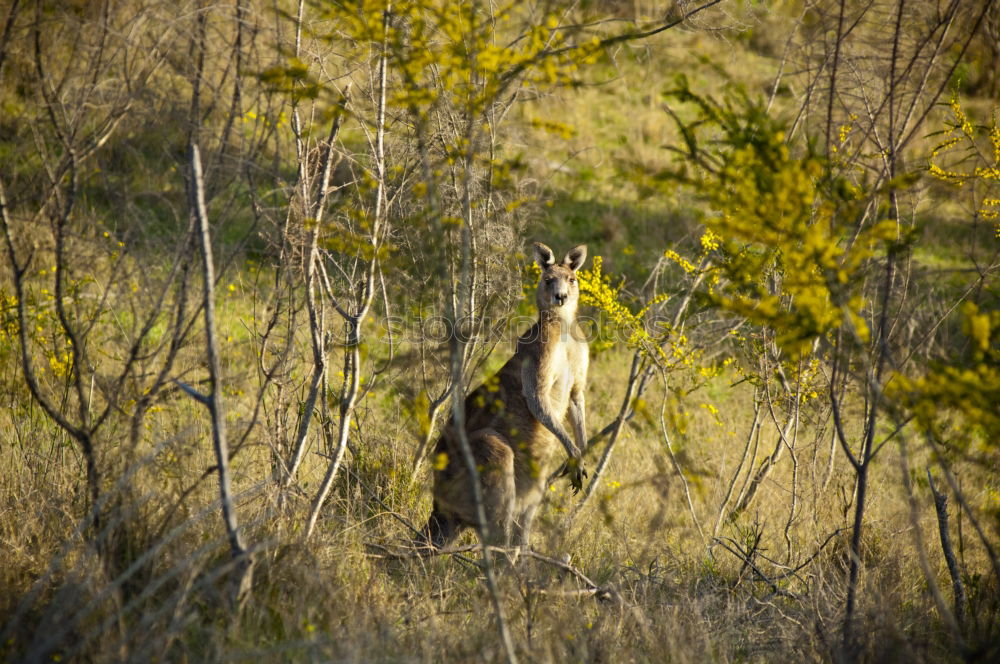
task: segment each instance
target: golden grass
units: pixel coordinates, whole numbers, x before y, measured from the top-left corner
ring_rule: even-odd
[[[302,489],[282,498],[269,480],[269,453],[263,428],[233,462],[239,514],[257,554],[254,589],[242,612],[232,612],[226,597],[227,551],[211,475],[161,524],[182,491],[213,463],[203,414],[179,394],[153,415],[133,478],[110,491],[125,529],[118,532],[120,563],[136,563],[112,580],[77,531],[83,506],[79,455],[35,412],[25,441],[4,446],[2,477],[3,590],[6,658],[166,659],[170,661],[323,660],[460,661],[501,659],[491,608],[478,568],[454,555],[400,560],[384,554],[406,546],[412,535],[399,517],[420,528],[429,510],[426,472],[411,482],[407,469],[416,441],[415,422],[400,422],[392,403],[365,402],[364,435],[354,441],[360,455],[349,457],[313,538],[303,543],[302,530],[312,492],[324,468],[324,458],[311,453],[301,477]],[[638,416],[627,428],[591,502],[570,522],[576,502],[564,481],[555,482],[533,548],[555,558],[563,556],[594,582],[617,592],[620,602],[579,595],[580,582],[558,568],[532,559],[501,566],[501,594],[517,649],[526,661],[787,661],[825,661],[838,658],[848,534],[833,535],[809,565],[771,587],[742,558],[700,536],[655,423]],[[945,633],[916,560],[909,515],[893,447],[875,464],[866,523],[861,608],[865,659],[933,661],[959,657],[945,645]],[[760,533],[756,551],[746,559],[774,579],[815,553],[836,530],[849,525],[852,479],[839,449],[828,488],[823,489],[830,439],[805,423],[796,440],[798,506],[785,539],[790,510],[791,464],[786,452],[747,511],[718,532],[728,547],[746,546]],[[687,435],[672,433],[701,527],[710,539],[724,488],[739,459],[751,412],[746,386],[730,387],[725,376],[711,389],[720,420],[698,405],[708,396],[689,398]],[[612,351],[595,358],[588,401],[592,430],[613,418],[624,379],[620,352]],[[920,525],[936,581],[950,599],[928,492],[918,491]],[[252,376],[245,376],[227,401],[233,432],[254,391]],[[981,549],[966,532],[962,552],[969,576],[986,572]],[[770,453],[777,430],[764,427],[760,453]],[[987,637],[995,638],[994,615],[980,614]],[[967,484],[984,480],[980,468],[963,468]],[[914,454],[910,466],[920,469],[924,460]],[[996,606],[980,596],[980,610]]]

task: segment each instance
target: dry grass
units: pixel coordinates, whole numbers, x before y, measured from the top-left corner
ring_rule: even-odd
[[[412,422],[400,422],[391,406],[369,404],[360,452],[349,460],[312,541],[300,539],[309,495],[281,496],[267,480],[269,454],[262,439],[240,453],[233,468],[240,512],[257,559],[253,594],[240,612],[230,609],[226,591],[226,547],[211,476],[177,507],[178,494],[212,463],[202,416],[179,396],[158,414],[147,439],[154,443],[110,496],[131,540],[119,542],[119,556],[133,565],[109,579],[91,548],[80,537],[79,457],[38,415],[21,444],[5,444],[3,457],[4,631],[6,659],[39,661],[65,658],[191,661],[244,661],[250,658],[295,661],[457,661],[501,659],[488,597],[471,554],[405,558],[385,554],[405,548],[412,536],[403,520],[419,527],[429,510],[426,475],[410,479],[407,469],[416,438]],[[791,467],[787,455],[768,478],[748,510],[721,530],[714,546],[702,539],[686,504],[680,478],[671,468],[657,427],[639,416],[630,424],[592,501],[572,520],[575,501],[564,481],[554,484],[533,548],[557,559],[567,554],[573,566],[616,597],[601,599],[578,593],[587,586],[557,566],[531,559],[503,565],[500,590],[518,651],[528,661],[826,661],[840,658],[840,624],[845,587],[847,534],[834,534],[849,523],[851,475],[840,458],[824,491],[830,439],[805,425],[796,444],[798,505],[785,539],[790,507]],[[891,448],[876,465],[864,542],[862,659],[873,661],[957,661],[918,564],[907,503]],[[749,424],[748,392],[721,379],[711,391],[722,416],[718,421],[692,401],[686,436],[675,441],[700,526],[710,538],[723,489],[735,468]],[[594,427],[612,418],[622,381],[622,357],[610,351],[595,362],[588,404]],[[984,574],[970,614],[980,623],[969,627],[970,642],[996,648],[996,603]],[[935,580],[948,596],[947,576],[937,546],[929,494],[919,491],[919,519]],[[982,551],[968,536],[960,542],[969,579],[986,571]],[[301,479],[308,495],[323,469],[324,459],[314,454]],[[233,416],[248,407],[247,397],[232,397],[227,406]],[[961,472],[967,483],[986,480],[971,466]],[[776,430],[765,426],[760,446],[771,448]]]

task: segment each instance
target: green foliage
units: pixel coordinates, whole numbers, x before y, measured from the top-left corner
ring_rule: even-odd
[[[617,286],[612,284],[611,276],[602,273],[603,259],[600,255],[593,257],[590,269],[581,269],[578,274],[580,285],[580,300],[583,305],[593,306],[611,322],[612,328],[604,332],[619,331],[624,332],[626,345],[631,348],[640,349],[647,356],[651,355],[665,363],[670,362],[659,341],[648,331],[644,316],[652,306],[664,300],[666,296],[657,296],[651,304],[634,314],[623,301],[624,282],[620,280]],[[599,346],[599,350],[608,347],[612,342],[606,337]]]
[[[1000,310],[982,311],[973,303],[967,302],[962,305],[962,327],[967,340],[965,352],[928,367],[914,378],[897,372],[885,390],[903,409],[912,413],[919,425],[938,440],[948,442],[973,453],[985,453],[992,459],[1000,442],[1000,413],[996,407],[1000,402]]]
[[[690,119],[681,116],[684,110],[671,113],[684,139],[680,165],[661,174],[664,182],[679,182],[694,191],[709,207],[702,220],[712,235],[708,238],[721,286],[706,294],[719,307],[775,331],[777,344],[793,357],[809,351],[817,341],[838,329],[846,329],[858,343],[868,342],[869,328],[861,314],[866,304],[859,277],[870,256],[893,249],[898,240],[895,222],[888,220],[858,227],[862,196],[853,186],[832,177],[829,166],[808,143],[796,149],[789,145],[784,123],[769,113],[764,99],[755,99],[733,84],[721,101],[695,93],[682,75],[665,97],[691,109]]]
[[[572,74],[580,64],[594,57],[599,49],[595,41],[579,46],[568,45],[556,13],[547,14],[542,21],[524,25],[517,3],[494,6],[433,0],[388,3],[383,0],[351,0],[321,7],[322,16],[332,22],[334,28],[325,35],[325,39],[343,41],[359,60],[367,59],[374,53],[384,53],[387,58],[387,69],[402,82],[393,87],[389,105],[405,110],[426,121],[432,110],[442,105],[460,110],[467,119],[483,116],[505,94],[521,84],[562,85],[573,83]],[[309,74],[293,62],[272,75],[277,79],[309,80]],[[460,154],[464,148],[459,140],[453,147]]]
[[[354,0],[323,8],[326,15],[334,20],[361,52],[386,48],[391,70],[399,73],[404,84],[394,90],[393,104],[422,114],[441,101],[457,106],[473,116],[482,114],[514,83],[528,82],[552,85],[571,82],[571,74],[581,62],[597,50],[593,43],[582,47],[568,47],[557,14],[551,12],[522,32],[517,3],[512,2],[497,6],[427,0],[389,4],[383,0]],[[387,33],[383,33],[383,18],[391,11]]]
[[[696,347],[685,333],[663,319],[664,308],[675,296],[670,292],[657,292],[647,297],[627,292],[625,278],[611,276],[604,272],[603,256],[593,257],[591,267],[578,271],[581,304],[592,308],[599,316],[598,335],[591,345],[595,353],[608,350],[620,345],[629,350],[638,352],[643,359],[663,372],[687,371],[697,386],[720,373],[721,369],[704,362],[704,349]],[[727,359],[722,366],[727,366],[731,363]],[[692,272],[697,269],[688,264]],[[702,255],[702,266],[706,256]]]
[[[317,99],[323,88],[311,73],[307,64],[292,56],[285,64],[272,66],[265,69],[258,74],[258,78],[268,91],[284,94],[295,101]]]
[[[996,412],[1000,399],[1000,313],[993,298],[987,295],[980,304],[967,300],[959,308],[963,341],[943,358],[913,372],[897,371],[885,389],[904,415],[912,415],[920,427],[936,439],[988,460],[994,457],[1000,437],[1000,415]],[[955,92],[948,103],[943,130],[934,134],[938,141],[930,151],[927,170],[932,177],[954,188],[968,191],[972,199],[972,226],[980,220],[994,221],[996,237],[1000,238],[1000,224],[997,220],[1000,209],[1000,132],[995,111],[988,125],[976,124],[964,108]],[[992,253],[989,247],[981,247],[985,254]]]
[[[982,219],[995,222],[995,236],[1000,239],[1000,127],[995,109],[988,125],[975,124],[963,107],[957,93],[953,93],[948,105],[949,111],[944,131],[933,134],[941,139],[932,150],[928,164],[928,172],[939,180],[959,188],[965,186],[973,190],[975,214]]]

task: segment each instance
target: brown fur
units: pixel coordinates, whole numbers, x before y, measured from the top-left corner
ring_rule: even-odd
[[[546,479],[557,465],[560,444],[566,451],[572,484],[578,489],[584,473],[580,456],[586,440],[584,395],[589,358],[588,345],[576,320],[579,289],[575,274],[586,258],[586,246],[575,247],[558,265],[550,248],[536,242],[535,252],[542,274],[536,294],[540,319],[518,339],[516,352],[501,370],[465,398],[466,434],[479,471],[488,531],[493,543],[528,545],[531,523],[544,495]],[[435,454],[446,454],[447,464],[434,474],[434,508],[427,525],[428,537],[435,546],[444,546],[465,528],[476,524],[475,510],[456,429],[449,422],[437,444]],[[575,445],[563,422],[568,419]]]

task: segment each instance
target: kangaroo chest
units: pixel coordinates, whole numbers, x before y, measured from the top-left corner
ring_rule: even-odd
[[[571,343],[561,342],[549,347],[544,368],[549,374],[550,398],[556,413],[561,416],[567,411],[570,393],[574,380],[575,349]]]

